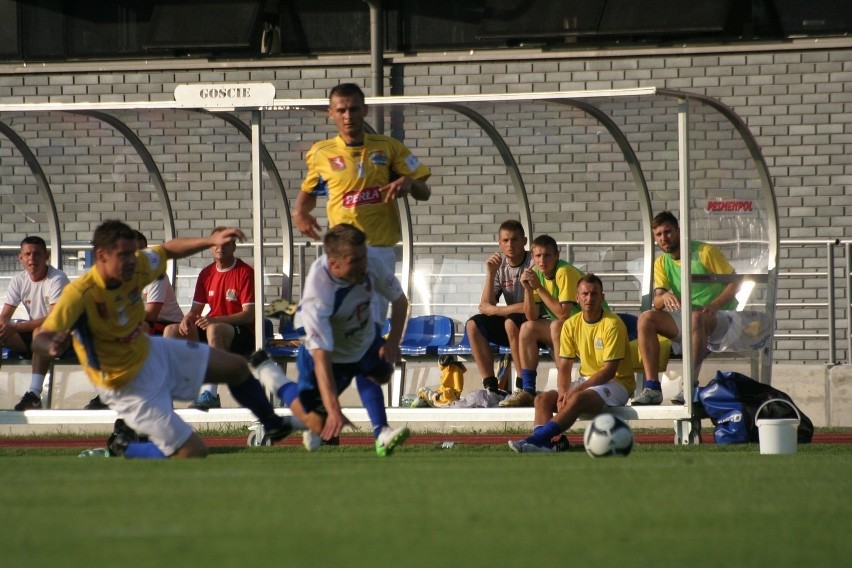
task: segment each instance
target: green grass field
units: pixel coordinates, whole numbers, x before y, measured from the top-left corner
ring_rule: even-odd
[[[840,566],[852,559],[852,445],[801,445],[796,456],[761,456],[756,446],[703,446],[638,445],[629,458],[590,459],[578,448],[564,454],[515,455],[504,446],[457,446],[447,450],[435,445],[402,447],[392,458],[378,458],[369,447],[325,448],[313,455],[299,448],[219,448],[206,460],[178,462],[95,458],[77,459],[77,449],[0,449],[0,542],[3,566],[274,566],[339,567],[562,566]]]

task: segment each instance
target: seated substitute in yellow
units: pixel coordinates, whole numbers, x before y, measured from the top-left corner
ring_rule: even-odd
[[[537,369],[539,361],[539,347],[551,347],[554,359],[558,360],[561,328],[566,319],[580,310],[575,302],[578,282],[584,274],[568,262],[559,258],[558,243],[550,235],[541,235],[534,240],[531,247],[534,266],[526,269],[520,278],[524,289],[524,312],[527,319],[520,327],[518,346],[517,358],[520,364],[521,388],[498,404],[504,407],[532,406],[536,393]]]
[[[581,312],[568,319],[562,327],[560,338],[560,356],[558,360],[558,390],[541,393],[535,399],[535,428],[531,436],[519,441],[509,441],[509,448],[518,453],[561,451],[568,449],[568,441],[562,434],[583,414],[597,414],[609,406],[624,406],[635,388],[627,330],[622,319],[603,307],[604,297],[602,281],[596,275],[589,273],[580,279],[576,296]],[[575,357],[580,359],[580,381],[571,384],[571,373]]]
[[[644,369],[645,379],[642,392],[632,400],[632,405],[660,405],[663,399],[661,384],[659,380],[660,336],[680,344],[682,323],[681,273],[682,253],[680,246],[680,232],[678,222],[672,213],[665,211],[655,216],[652,222],[653,237],[663,254],[654,261],[654,295],[652,308],[640,314],[637,326],[639,350]],[[701,365],[707,353],[708,344],[715,343],[727,335],[731,319],[727,316],[737,305],[735,296],[739,290],[739,282],[713,283],[694,282],[691,287],[693,380],[697,383]],[[712,245],[698,241],[692,241],[685,255],[690,263],[690,271],[692,275],[707,274],[729,275],[734,273],[734,269],[719,249]],[[682,397],[677,402],[683,404]]]

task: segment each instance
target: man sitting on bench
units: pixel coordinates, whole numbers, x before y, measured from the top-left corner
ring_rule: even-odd
[[[654,261],[654,289],[653,308],[642,313],[638,321],[638,342],[645,378],[643,391],[631,401],[633,406],[661,404],[663,398],[658,365],[660,346],[658,334],[675,342],[680,343],[682,322],[681,309],[681,260],[679,223],[672,213],[665,211],[655,216],[652,222],[653,237],[664,254]],[[732,310],[736,305],[735,296],[739,288],[738,283],[708,283],[696,282],[691,286],[692,314],[692,350],[694,370],[693,379],[697,380],[701,365],[706,355],[708,343],[720,343],[719,339],[727,334],[729,317],[717,317],[718,310]],[[689,255],[691,274],[733,274],[734,270],[718,248],[707,243],[691,241]],[[682,395],[672,401],[683,404]]]
[[[38,330],[60,296],[63,289],[69,282],[68,277],[60,270],[51,266],[47,262],[48,256],[46,242],[39,236],[27,236],[21,243],[19,257],[23,270],[13,276],[10,282],[5,303],[0,314],[0,345],[32,357],[32,376],[30,386],[13,410],[20,411],[42,409],[41,395],[44,381],[52,359],[31,351],[32,337]],[[19,304],[23,305],[29,317],[27,321],[11,322],[13,316]]]
[[[590,273],[582,277],[578,284],[576,296],[581,312],[569,318],[561,328],[558,364],[558,391],[547,391],[535,397],[535,428],[531,436],[519,441],[509,441],[509,448],[518,453],[563,451],[568,449],[568,440],[563,434],[582,414],[597,414],[607,407],[624,406],[635,388],[627,329],[621,318],[604,307],[603,285],[599,277]],[[571,383],[571,374],[575,358],[579,358],[581,381]]]

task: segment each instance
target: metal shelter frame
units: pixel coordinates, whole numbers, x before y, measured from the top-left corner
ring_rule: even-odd
[[[639,205],[643,229],[643,265],[641,279],[642,293],[650,297],[653,292],[654,243],[651,232],[652,209],[649,188],[640,163],[628,137],[615,119],[601,107],[600,101],[664,98],[677,100],[678,140],[678,180],[682,250],[689,250],[693,210],[692,203],[690,105],[701,105],[723,116],[745,145],[756,170],[762,196],[765,201],[768,243],[768,268],[764,274],[739,274],[735,278],[767,284],[766,308],[771,312],[775,302],[779,239],[775,195],[768,169],[755,139],[743,121],[729,107],[710,97],[680,91],[654,88],[512,94],[498,95],[369,97],[366,102],[379,118],[395,107],[431,107],[462,115],[478,127],[494,146],[508,173],[521,221],[528,234],[534,234],[532,215],[523,173],[499,129],[474,107],[478,105],[535,102],[571,107],[593,119],[612,137],[628,167]],[[297,109],[325,115],[328,103],[327,99],[275,99],[270,105],[230,108],[200,108],[175,101],[148,102],[0,104],[0,136],[9,140],[21,155],[36,180],[39,195],[48,209],[47,222],[51,238],[52,262],[57,263],[62,251],[62,230],[49,180],[39,163],[37,154],[4,118],[10,113],[76,113],[101,121],[119,132],[136,152],[148,172],[160,205],[166,238],[176,236],[175,219],[168,187],[154,159],[139,136],[120,118],[120,112],[150,110],[184,110],[210,113],[244,136],[251,144],[253,244],[254,265],[259,274],[255,281],[258,316],[256,320],[257,337],[263,337],[262,309],[264,297],[262,270],[264,266],[262,200],[265,173],[280,199],[280,217],[284,238],[282,271],[285,277],[285,293],[289,293],[293,269],[293,232],[285,185],[272,155],[263,142],[264,115]],[[674,419],[676,423],[688,424],[694,416],[692,400],[691,317],[683,317],[686,405],[633,409],[628,417]],[[410,290],[413,271],[414,226],[408,200],[398,200],[402,233],[402,277],[404,288]],[[771,381],[771,339],[753,366],[760,381]],[[693,281],[689,263],[684,263],[682,286],[684,297],[688,297]],[[250,125],[233,111],[249,111]],[[681,427],[680,439],[689,440],[689,427]],[[173,264],[168,275],[174,279],[176,270]],[[687,316],[692,308],[685,306]]]

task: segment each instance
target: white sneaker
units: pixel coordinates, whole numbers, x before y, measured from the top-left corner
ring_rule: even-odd
[[[546,452],[551,453],[555,451],[553,447],[538,446],[521,439],[520,441],[508,441],[508,446],[517,453],[527,453]]]
[[[500,401],[498,405],[500,407],[533,407],[534,405],[535,395],[523,390],[518,390]]]
[[[322,444],[322,439],[319,434],[317,434],[310,430],[306,430],[303,432],[302,439],[303,445],[308,452],[314,452],[318,450]]]
[[[397,447],[405,442],[411,433],[408,427],[397,428],[385,427],[376,439],[376,452],[380,457],[390,456]]]
[[[645,387],[638,397],[635,397],[632,402],[632,406],[655,405],[660,405],[663,399],[662,390],[653,390]]]

